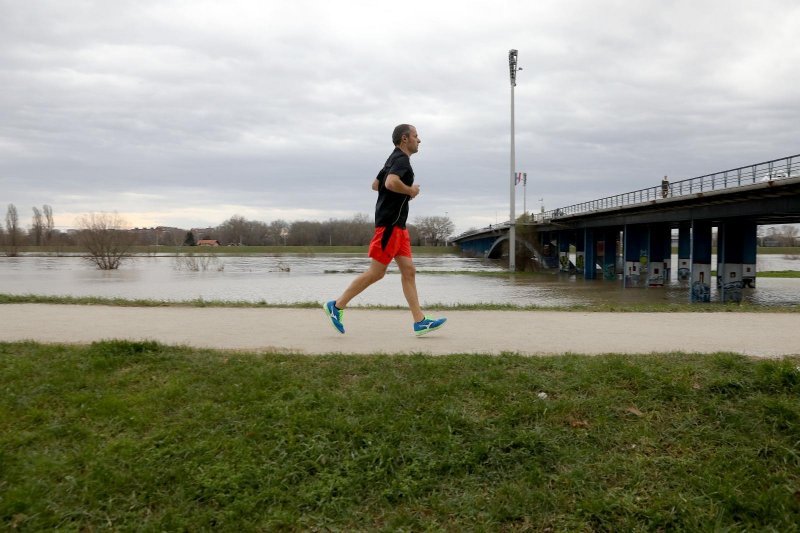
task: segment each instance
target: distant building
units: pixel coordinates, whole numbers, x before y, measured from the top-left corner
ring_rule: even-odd
[[[220,246],[220,242],[218,240],[206,239],[202,239],[198,241],[197,240],[197,245],[200,246]]]

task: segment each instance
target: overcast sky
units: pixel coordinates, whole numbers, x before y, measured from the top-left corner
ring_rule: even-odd
[[[0,0],[0,207],[16,204],[22,224],[29,225],[32,206],[52,205],[57,226],[73,226],[76,216],[93,211],[117,211],[133,226],[212,227],[235,215],[260,221],[339,218],[373,213],[375,196],[370,183],[392,149],[391,132],[396,123],[414,123],[423,142],[412,161],[422,193],[411,205],[411,217],[448,214],[460,231],[508,219],[509,206],[510,92],[507,50],[518,48],[521,70],[515,94],[517,170],[528,172],[527,209],[550,209],[658,184],[665,173],[675,180],[800,153],[800,4],[795,0],[577,1],[338,1]],[[523,189],[519,187],[517,213],[523,210]]]

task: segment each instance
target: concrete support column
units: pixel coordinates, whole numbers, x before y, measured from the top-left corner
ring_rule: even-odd
[[[548,234],[545,232],[538,232],[536,237],[538,241],[539,256],[540,264],[545,267],[547,267],[547,254],[550,248],[546,246],[548,243]]]
[[[710,287],[712,244],[712,227],[710,222],[704,221],[692,221],[691,242],[691,302],[710,302]]]
[[[665,284],[670,284],[672,277],[672,226],[667,225],[664,230],[664,271]]]
[[[669,261],[665,254],[665,243],[669,241],[669,227],[662,224],[654,224],[649,226],[648,230],[649,240],[649,259],[647,277],[647,286],[662,286],[666,283],[665,261]]]
[[[649,233],[646,225],[626,225],[624,229],[625,287],[634,287],[643,286],[647,278],[649,258]]]
[[[595,233],[593,229],[587,228],[584,232],[584,243],[585,257],[583,273],[585,279],[596,279],[597,249],[597,244],[595,238]]]
[[[603,278],[607,280],[616,280],[617,278],[616,268],[617,246],[617,242],[619,231],[615,229],[616,230],[605,230],[603,237]]]
[[[570,244],[569,237],[569,233],[565,231],[559,231],[558,234],[559,266],[559,270],[562,272],[569,272],[570,270],[569,248]]]
[[[720,298],[723,303],[734,302],[741,302],[743,285],[742,278],[743,237],[741,225],[735,222],[722,222],[718,229],[717,278],[717,286],[720,290]]]
[[[678,281],[688,281],[691,277],[691,223],[687,222],[681,222],[679,226],[678,266]]]
[[[743,286],[753,288],[756,286],[756,278],[757,272],[756,268],[757,254],[757,225],[752,222],[744,222],[741,227],[743,241],[742,260],[742,276]]]
[[[585,270],[586,258],[586,242],[585,240],[588,229],[579,229],[576,233],[575,245],[576,251],[576,256],[575,267],[578,274],[583,275]]]

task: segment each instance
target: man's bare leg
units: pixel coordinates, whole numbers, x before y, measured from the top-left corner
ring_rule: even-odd
[[[395,259],[401,273],[402,286],[404,294],[415,322],[419,322],[425,318],[420,306],[418,296],[415,279],[416,270],[411,257],[401,256],[397,256]]]
[[[366,271],[355,278],[344,292],[335,302],[335,306],[339,309],[344,309],[351,300],[371,285],[384,277],[388,265],[384,265],[378,261],[372,259],[370,266]]]

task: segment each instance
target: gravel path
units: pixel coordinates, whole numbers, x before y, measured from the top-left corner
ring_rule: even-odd
[[[447,311],[448,323],[441,330],[419,338],[413,336],[410,313],[403,311],[348,309],[344,318],[347,334],[341,335],[330,326],[322,309],[190,308],[146,308],[36,304],[0,304],[0,341],[32,340],[49,343],[85,343],[105,339],[149,339],[164,343],[237,350],[277,350],[311,354],[338,353],[352,354],[389,353],[491,353],[514,352],[523,354],[602,353],[703,352],[727,351],[762,357],[800,355],[800,315],[788,313],[595,313],[541,311]]]

